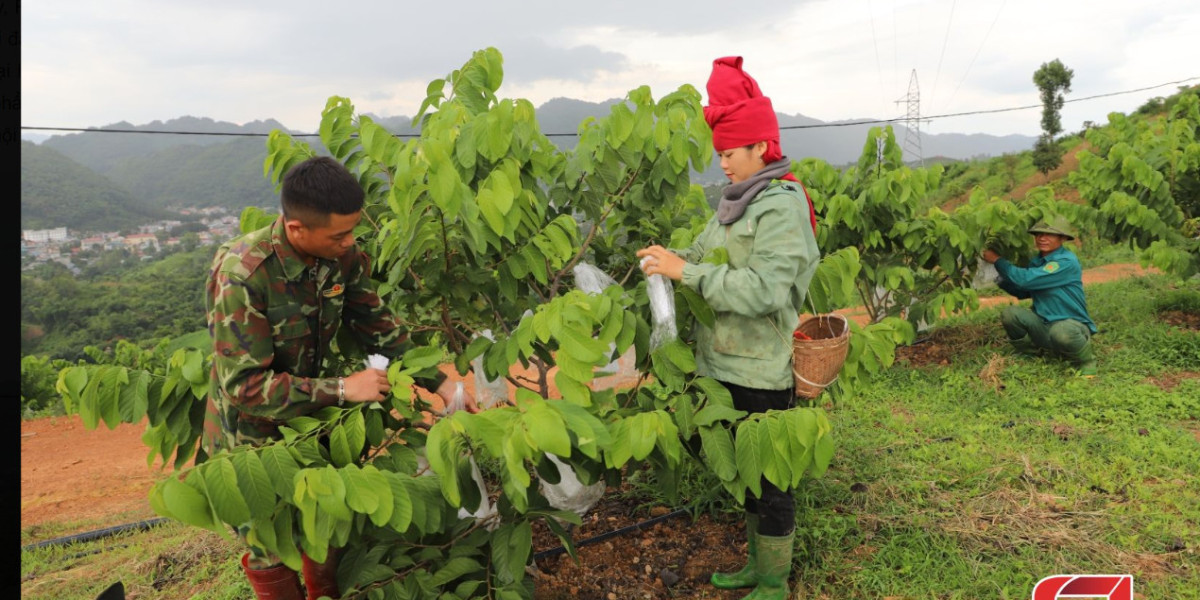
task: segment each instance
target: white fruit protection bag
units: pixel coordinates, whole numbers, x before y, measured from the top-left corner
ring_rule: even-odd
[[[488,491],[479,468],[473,455],[470,460],[472,472],[472,477],[478,487],[481,500],[477,509],[473,512],[468,511],[465,507],[459,509],[458,518],[473,518],[478,521],[492,517],[497,513],[496,507],[491,503]],[[457,382],[455,392],[445,409],[445,414],[448,416],[459,410],[465,410],[465,404],[466,394],[463,382]],[[494,518],[488,528],[492,529],[500,524]]]
[[[480,409],[488,409],[500,404],[506,404],[509,399],[509,391],[507,383],[504,377],[498,375],[495,380],[488,379],[483,365],[484,355],[483,353],[471,361],[475,385],[475,399]],[[479,335],[493,341],[495,339],[490,329],[484,329]]]
[[[647,275],[647,291],[651,306],[653,321],[650,342],[650,350],[652,351],[664,344],[676,339],[677,335],[675,316],[673,289],[671,281],[661,274]],[[642,267],[651,257],[647,256],[642,259],[641,263]]]
[[[594,390],[612,389],[626,383],[631,384],[636,381],[638,374],[636,367],[636,349],[631,345],[625,352],[606,365],[595,370],[595,376],[590,387]],[[607,287],[618,284],[611,276],[593,265],[581,262],[573,268],[573,272],[577,288],[589,294],[601,294]],[[609,350],[610,357],[616,348],[616,343],[610,343]]]

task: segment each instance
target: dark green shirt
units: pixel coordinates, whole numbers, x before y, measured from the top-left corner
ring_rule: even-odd
[[[1093,334],[1097,329],[1088,312],[1082,284],[1082,268],[1075,254],[1063,246],[1045,256],[1037,255],[1023,268],[1014,266],[1004,258],[997,259],[994,265],[1001,277],[998,284],[1001,288],[1020,299],[1031,298],[1033,311],[1048,323],[1071,318],[1086,325]]]

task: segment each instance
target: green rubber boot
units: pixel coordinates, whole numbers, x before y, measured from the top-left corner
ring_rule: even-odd
[[[787,600],[790,595],[790,589],[788,581],[791,572],[795,531],[785,536],[758,535],[758,554],[756,562],[757,586],[742,600]]]
[[[1041,355],[1041,348],[1034,343],[1029,335],[1016,339],[1009,339],[1009,342],[1015,352],[1025,356],[1036,357]]]
[[[1086,378],[1094,378],[1097,374],[1097,363],[1095,359],[1093,346],[1091,340],[1088,340],[1080,351],[1073,356],[1072,359],[1078,370],[1078,376]]]
[[[754,586],[758,581],[756,570],[757,558],[757,545],[759,517],[757,513],[746,513],[745,519],[748,543],[747,547],[748,556],[747,563],[740,571],[728,573],[714,572],[711,577],[712,586],[722,589],[735,589]]]

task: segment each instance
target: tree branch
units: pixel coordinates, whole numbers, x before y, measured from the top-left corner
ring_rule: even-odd
[[[626,183],[617,193],[612,196],[613,201],[607,205],[600,217],[594,224],[576,255],[556,274],[551,282],[549,291],[551,297],[555,297],[562,277],[565,273],[572,270],[576,264],[580,261],[594,239],[599,229],[612,211],[632,186],[641,170],[640,166],[632,171]]]

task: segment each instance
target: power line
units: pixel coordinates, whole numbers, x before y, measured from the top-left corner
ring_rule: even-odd
[[[879,87],[881,95],[883,91],[882,72],[880,60],[878,42],[875,29],[875,25],[870,0],[867,0],[867,5],[870,18],[872,37],[877,67],[877,72]]]
[[[107,129],[29,126],[22,125],[20,130],[43,131],[59,131],[83,133],[119,133],[210,136],[267,137],[269,133],[210,132],[125,129]],[[862,120],[804,125],[781,126],[780,130],[828,128],[873,124],[892,123],[907,120],[907,116],[888,119]],[[1140,88],[1107,93],[1078,98],[1064,100],[1064,104],[1145,91],[1181,84],[1200,79],[1200,77],[1191,77],[1183,79]],[[1007,112],[1037,108],[1042,108],[1042,104],[1029,105],[1005,108],[970,111],[937,115],[922,116],[920,120],[928,122],[938,119]],[[578,133],[544,133],[545,137],[559,137],[578,136]],[[287,133],[292,137],[318,137],[319,133]],[[419,132],[410,134],[392,134],[396,137],[407,138],[420,137]]]
[[[959,82],[956,86],[950,98],[946,103],[946,106],[951,106],[957,92],[967,77],[974,63],[980,54],[983,48],[1002,12],[1007,0],[1003,0],[996,14],[980,45]]]
[[[943,44],[935,76],[933,89],[930,95],[931,101],[936,95],[936,93],[940,76],[940,72],[950,33],[953,20],[953,16],[956,5],[956,0],[953,0],[944,38]]]

